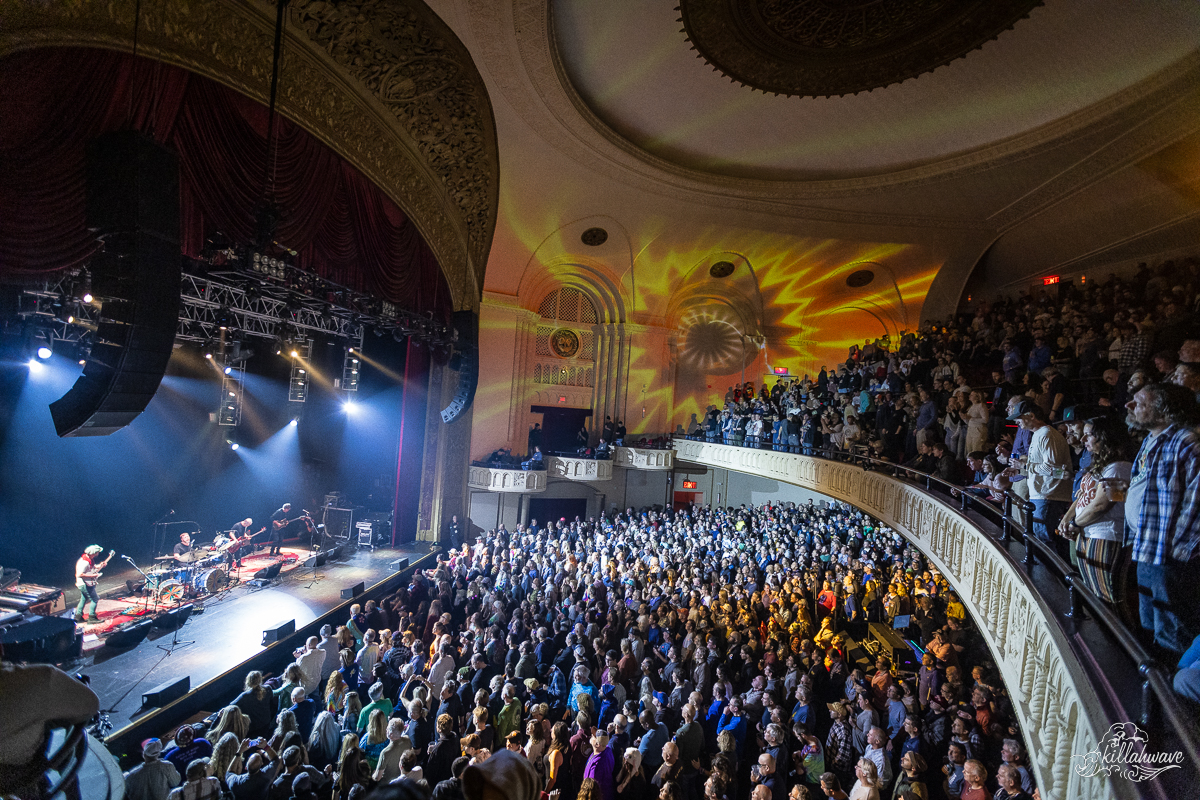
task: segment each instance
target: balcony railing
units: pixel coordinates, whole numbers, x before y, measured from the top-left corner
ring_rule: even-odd
[[[552,456],[547,461],[547,471],[552,477],[578,481],[607,481],[612,479],[613,461],[609,459],[600,459],[564,456]]]
[[[1197,713],[1173,692],[1171,667],[1155,661],[1109,606],[1088,591],[1075,570],[1026,529],[1027,502],[1008,494],[1002,508],[965,492],[917,470],[840,451],[824,451],[810,455],[724,445],[679,437],[674,442],[680,460],[776,479],[851,503],[914,541],[953,586],[972,615],[997,664],[1030,747],[1031,765],[1044,798],[1158,798],[1195,797],[1200,783],[1200,749],[1196,733]],[[1123,763],[1111,726],[1135,724],[1146,732],[1145,752],[1160,758],[1179,754],[1174,766],[1152,778],[1137,780],[1137,764]],[[1011,518],[1015,503],[1020,503],[1020,521]]]
[[[545,492],[547,485],[547,470],[526,470],[519,468],[500,468],[472,465],[469,469],[468,484],[470,488],[496,492]]]
[[[674,468],[675,460],[675,451],[671,449],[628,447],[616,447],[613,459],[617,466],[633,469],[646,470],[670,470]]]

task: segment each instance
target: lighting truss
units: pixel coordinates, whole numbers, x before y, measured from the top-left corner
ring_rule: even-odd
[[[293,340],[293,349],[298,355],[293,357],[289,387],[288,402],[302,403],[306,402],[311,377],[308,370],[308,361],[311,356],[312,340],[299,341]]]

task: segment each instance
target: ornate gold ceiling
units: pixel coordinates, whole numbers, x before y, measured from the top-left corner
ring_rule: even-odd
[[[1043,3],[1039,0],[681,0],[679,8],[686,35],[702,59],[736,82],[767,93],[816,97],[844,96],[883,87],[929,72],[964,56],[1000,35]]]

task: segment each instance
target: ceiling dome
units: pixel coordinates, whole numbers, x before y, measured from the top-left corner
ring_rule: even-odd
[[[1027,15],[1042,0],[681,0],[681,20],[688,39],[706,61],[730,78],[749,87],[776,94],[827,97],[868,91],[912,78],[963,57],[999,35]]]

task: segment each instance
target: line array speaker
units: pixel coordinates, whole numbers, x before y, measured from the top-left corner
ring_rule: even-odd
[[[472,311],[460,311],[453,314],[453,323],[458,333],[457,351],[451,363],[458,363],[459,379],[455,394],[449,405],[441,413],[443,422],[448,424],[456,420],[472,404],[478,381],[478,318]]]
[[[179,171],[177,154],[134,130],[107,133],[90,142],[87,149],[86,215],[88,227],[96,232],[102,246],[91,261],[92,293],[102,301],[92,348],[81,376],[63,397],[49,405],[58,436],[106,436],[126,426],[144,410],[159,387],[172,351],[180,307],[181,254],[179,240]]]

